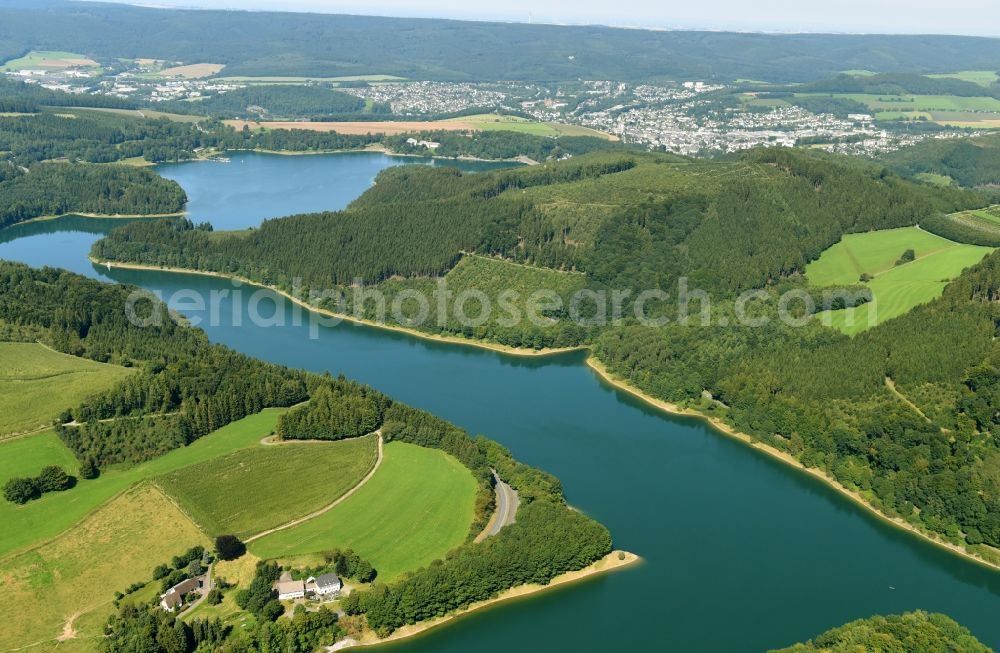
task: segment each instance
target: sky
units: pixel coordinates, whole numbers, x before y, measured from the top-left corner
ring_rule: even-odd
[[[1000,7],[997,0],[839,0],[833,2],[812,2],[808,0],[590,0],[505,0],[501,2],[481,2],[464,0],[110,0],[152,6],[300,11],[395,16],[431,17],[565,24],[591,23],[627,27],[740,30],[779,32],[936,33],[1000,36]]]

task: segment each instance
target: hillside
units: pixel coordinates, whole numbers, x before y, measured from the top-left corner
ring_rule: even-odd
[[[20,3],[0,9],[0,60],[14,59],[31,50],[73,50],[102,61],[122,57],[225,64],[226,75],[293,75],[308,76],[393,75],[411,79],[551,81],[585,79],[647,80],[654,79],[753,79],[781,82],[818,80],[847,69],[941,73],[968,69],[995,70],[1000,59],[1000,40],[970,37],[800,34],[776,35],[716,32],[627,30],[593,26],[574,27],[337,15],[249,12],[189,11],[53,2],[31,9]]]
[[[158,562],[227,529],[247,535],[278,526],[275,538],[260,543],[278,548],[269,555],[330,555],[332,546],[349,545],[384,567],[386,582],[369,588],[373,569],[347,609],[384,635],[404,625],[486,600],[517,585],[546,582],[563,573],[582,570],[611,552],[611,536],[602,525],[567,506],[558,479],[517,461],[504,447],[341,377],[313,374],[259,361],[208,342],[205,333],[166,318],[164,305],[149,297],[144,303],[145,326],[129,320],[125,306],[137,288],[106,284],[52,268],[38,269],[0,261],[0,341],[42,341],[67,356],[126,365],[136,372],[80,403],[67,396],[55,434],[45,433],[0,443],[4,487],[38,474],[39,466],[61,465],[80,476],[19,503],[9,497],[0,506],[6,528],[0,536],[0,566],[5,576],[0,598],[25,612],[4,644],[53,643],[61,626],[64,639],[101,636],[100,621],[122,603],[108,627],[128,630],[141,613],[168,618],[155,603],[123,601],[126,595],[155,596],[155,590],[190,575],[194,558],[151,570]],[[286,609],[270,596],[275,575],[264,583],[262,602],[271,604],[267,617],[234,631],[213,622],[219,636],[209,650],[224,650],[222,638],[250,650],[260,650],[259,638],[300,638],[305,631],[331,645],[344,630],[277,619]],[[518,490],[522,502],[516,526],[500,530],[486,545],[474,542],[494,511],[493,469]],[[69,577],[105,576],[107,581],[82,594],[73,583],[55,583]],[[275,431],[291,439],[310,440],[313,429],[333,442],[262,442]],[[236,604],[258,618],[264,614],[242,600],[257,587],[252,582],[236,591]],[[384,603],[387,596],[407,595],[406,605]],[[375,468],[385,440],[386,466]],[[169,650],[194,651],[182,641]],[[293,407],[289,410],[267,411],[266,406]],[[334,470],[336,482],[323,474]]]
[[[1000,459],[992,435],[997,427],[995,318],[1000,257],[995,253],[968,270],[987,250],[952,243],[911,227],[961,207],[982,207],[987,200],[978,193],[911,183],[861,161],[776,148],[719,161],[695,162],[667,156],[601,153],[534,168],[471,175],[419,167],[389,169],[376,185],[343,212],[275,219],[250,232],[208,235],[176,221],[127,225],[94,246],[98,259],[205,269],[240,275],[290,291],[293,276],[304,280],[304,294],[361,279],[385,294],[386,305],[455,282],[454,293],[481,292],[489,305],[501,305],[504,291],[514,291],[515,321],[494,313],[484,320],[459,320],[457,305],[444,319],[403,300],[387,321],[412,328],[531,348],[588,345],[613,376],[658,399],[707,412],[730,427],[822,473],[892,519],[996,561],[1000,541],[1000,490],[991,479]],[[825,325],[823,310],[865,303],[854,274],[818,274],[819,287],[806,284],[807,265],[847,234],[910,227],[861,236],[861,273],[885,274],[888,284],[873,283],[887,312],[873,327],[851,338]],[[347,292],[347,301],[321,305],[361,317],[378,318],[360,294]],[[555,302],[534,322],[521,302],[534,291],[550,291]],[[645,320],[632,318],[636,297],[652,288],[670,295],[642,305]],[[907,247],[921,250],[912,263],[896,264]],[[612,319],[614,291],[620,293],[618,319]],[[938,243],[936,258],[921,243]],[[586,298],[574,316],[574,299]],[[892,234],[916,237],[913,245]]]
[[[945,615],[918,611],[901,615],[879,616],[858,620],[826,632],[804,644],[798,644],[772,653],[845,653],[862,650],[874,653],[888,653],[898,651],[949,651],[953,653],[989,653],[990,649],[981,643],[964,628]]]

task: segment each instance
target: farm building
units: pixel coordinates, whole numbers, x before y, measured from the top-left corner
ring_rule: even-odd
[[[316,577],[310,577],[306,582],[306,590],[310,593],[322,597],[332,597],[338,595],[342,587],[342,581],[335,573],[329,573]]]
[[[306,593],[305,582],[301,580],[280,580],[274,584],[274,589],[277,591],[279,600],[291,600],[304,597]]]
[[[205,576],[193,578],[185,580],[170,588],[161,597],[160,605],[165,611],[172,612],[184,606],[184,597],[192,592],[198,592],[204,587],[205,581]]]

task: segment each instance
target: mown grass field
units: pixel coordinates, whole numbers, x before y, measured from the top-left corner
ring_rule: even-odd
[[[326,514],[288,530],[278,532],[254,542],[249,547],[252,553],[262,558],[284,558],[338,548],[351,548],[370,561],[378,571],[380,580],[388,581],[407,571],[418,569],[439,558],[466,539],[473,515],[476,489],[476,483],[470,472],[454,458],[440,451],[399,442],[390,442],[385,447],[385,459],[372,479],[341,504]]]
[[[984,111],[996,112],[1000,110],[1000,100],[989,96],[967,97],[944,95],[909,95],[836,93],[831,95],[856,101],[865,104],[873,111]],[[830,93],[805,93],[798,96],[811,96],[830,97]]]
[[[0,556],[58,535],[79,522],[97,508],[135,483],[257,444],[261,438],[273,432],[282,409],[269,409],[227,426],[198,440],[187,447],[175,450],[163,456],[130,468],[103,470],[99,478],[87,481],[81,480],[76,487],[64,492],[49,493],[39,499],[19,507],[5,501],[0,501],[0,523],[5,527],[0,530]],[[8,461],[25,447],[53,447],[51,440],[55,434],[45,433],[0,443],[0,461]],[[3,469],[23,474],[18,467],[12,465]],[[52,461],[69,452],[52,454]]]
[[[79,466],[77,459],[52,430],[39,434],[11,440],[0,446],[0,484],[13,477],[35,476],[46,466],[55,465],[62,466],[69,474],[76,474]]]
[[[978,262],[990,252],[991,248],[956,243],[913,227],[847,235],[838,243],[825,251],[820,258],[807,266],[806,275],[811,285],[816,287],[856,284],[863,273],[874,277],[866,284],[873,293],[874,301],[855,308],[821,312],[817,316],[823,323],[849,334],[854,334],[909,311],[916,306],[940,296],[947,282],[956,277],[966,268]],[[914,249],[915,261],[896,266],[896,262],[906,249]]]
[[[208,545],[207,538],[158,490],[147,483],[129,490],[98,510],[72,529],[32,550],[0,559],[0,603],[4,608],[4,624],[0,631],[0,650],[28,649],[33,650],[96,650],[104,621],[113,610],[114,593],[136,582],[149,578],[152,568],[196,544]],[[55,638],[63,634],[66,622],[72,618],[78,638],[56,645]]]
[[[52,424],[53,420],[65,409],[74,407],[87,397],[109,388],[129,374],[130,370],[119,366],[109,365],[57,352],[36,343],[5,343],[0,343],[0,439],[6,434],[28,431]]]
[[[225,66],[225,64],[206,63],[198,63],[172,67],[164,69],[155,74],[159,77],[193,79],[198,79],[211,76],[220,72]]]
[[[487,131],[512,131],[550,137],[565,136],[590,136],[608,139],[614,138],[607,133],[581,126],[554,122],[538,122],[515,116],[492,114],[478,114],[476,115],[464,116],[459,120],[473,124],[476,129]]]
[[[377,456],[377,440],[374,436],[336,442],[283,444],[271,446],[258,445],[177,470],[156,478],[155,482],[177,501],[187,514],[210,535],[231,534],[246,537],[307,515],[330,504],[357,484],[374,466]]]
[[[998,81],[998,75],[996,71],[975,70],[970,71],[960,71],[952,73],[936,74],[930,74],[926,77],[937,78],[953,78],[978,84],[982,86],[987,87]]]
[[[16,71],[25,69],[32,70],[60,70],[75,67],[98,67],[98,63],[82,54],[60,51],[32,51],[23,57],[7,61],[0,67],[0,71]]]
[[[608,134],[582,126],[550,122],[536,122],[517,117],[492,114],[478,114],[454,119],[414,121],[259,121],[227,120],[223,121],[238,130],[246,126],[253,130],[262,129],[299,129],[347,134],[377,134],[395,135],[412,132],[442,130],[451,131],[513,131],[551,137],[562,136],[592,136],[612,140],[616,138]]]

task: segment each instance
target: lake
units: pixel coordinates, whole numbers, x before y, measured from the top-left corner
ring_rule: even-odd
[[[468,347],[430,342],[398,333],[347,324],[321,328],[313,340],[308,324],[258,328],[224,299],[217,324],[203,324],[211,339],[256,357],[305,369],[341,373],[507,445],[520,460],[556,474],[563,482],[569,503],[609,526],[617,546],[642,555],[643,564],[480,612],[417,638],[386,647],[414,652],[598,650],[757,651],[790,644],[856,618],[919,609],[944,612],[968,627],[987,644],[1000,649],[1000,574],[952,555],[877,520],[817,481],[719,434],[697,420],[667,416],[600,382],[579,353],[530,360]],[[164,175],[179,181],[189,194],[191,218],[225,228],[246,228],[270,217],[311,210],[341,208],[364,190],[378,170],[402,161],[378,154],[285,157],[233,152],[232,163],[194,162],[159,167]],[[0,257],[67,268],[99,279],[141,285],[169,297],[182,288],[206,292],[233,288],[229,281],[197,276],[96,268],[85,259],[91,243],[117,223],[81,218],[24,224],[0,232]],[[270,302],[292,312],[283,298],[270,295]]]

